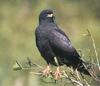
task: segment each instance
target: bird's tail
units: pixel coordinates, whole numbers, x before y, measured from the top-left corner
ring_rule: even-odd
[[[89,63],[87,63],[82,60],[80,60],[79,65],[78,63],[77,69],[79,72],[84,74],[92,76],[91,75],[91,73],[89,71],[90,66]]]
[[[79,72],[90,76],[97,81],[99,81],[100,83],[100,80],[97,74],[98,74],[98,70],[99,71],[100,74],[100,71],[98,69],[98,68],[99,67],[94,64],[87,62],[86,62],[82,60],[80,60],[80,62],[77,68],[77,69]]]

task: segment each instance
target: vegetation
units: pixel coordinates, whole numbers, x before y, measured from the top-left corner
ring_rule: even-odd
[[[93,61],[93,63],[99,63],[95,57],[96,53],[94,51],[93,43],[90,37],[88,36],[84,36],[87,32],[87,28],[90,31],[95,41],[96,52],[98,53],[97,55],[98,59],[100,57],[99,52],[100,54],[100,45],[99,47],[100,39],[99,37],[100,33],[100,11],[99,13],[100,7],[100,0],[0,0],[0,86],[48,86],[61,86],[61,84],[57,83],[56,85],[53,83],[45,83],[41,82],[40,78],[37,76],[29,72],[29,70],[25,71],[13,71],[13,67],[12,67],[16,60],[20,61],[22,65],[27,66],[26,62],[25,62],[27,57],[31,57],[30,58],[32,62],[42,66],[45,67],[45,63],[44,61],[37,50],[35,43],[35,39],[34,34],[35,29],[38,24],[38,16],[41,10],[44,9],[50,8],[54,9],[56,17],[57,17],[56,20],[57,22],[68,35],[71,40],[73,44],[76,48],[77,50],[81,50],[82,54],[82,58],[83,58],[88,61]],[[91,80],[93,86],[99,85],[98,84],[98,83]],[[66,85],[71,86],[73,85],[66,81]]]

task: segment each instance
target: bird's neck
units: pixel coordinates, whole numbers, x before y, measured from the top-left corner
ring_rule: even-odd
[[[51,23],[54,23],[54,20],[52,19],[39,19],[39,24]]]

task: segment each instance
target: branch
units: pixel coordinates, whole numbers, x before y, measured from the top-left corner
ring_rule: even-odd
[[[70,68],[68,68],[66,70],[64,69],[64,71],[62,72],[63,74],[62,75],[61,78],[63,79],[64,78],[70,81],[73,85],[76,85],[76,86],[78,85],[78,86],[84,86],[85,85],[85,86],[91,86],[88,84],[85,79],[83,80],[81,77],[78,71],[75,72],[73,72],[74,70]],[[39,68],[39,69],[43,70],[44,67],[40,66],[40,65],[38,65],[38,64],[34,63],[31,62],[31,60],[29,58],[27,58],[27,62],[28,64],[27,64],[28,66],[27,67],[23,67],[19,61],[16,61],[16,66],[13,67],[14,70],[17,71],[17,70],[24,70],[25,71],[25,70],[30,70],[30,73],[34,74],[35,75],[41,76],[44,77],[42,72],[38,70],[38,71],[36,70],[36,72],[35,71],[36,68]],[[52,78],[53,80],[55,80],[54,75],[53,76],[54,72],[51,73],[50,75],[47,76],[47,78]],[[68,74],[71,74],[71,75],[68,75]],[[66,72],[66,70],[68,71]],[[67,73],[69,73],[67,74]],[[46,77],[46,76],[45,76]],[[85,80],[85,81],[84,80]],[[66,82],[65,82],[66,83]]]

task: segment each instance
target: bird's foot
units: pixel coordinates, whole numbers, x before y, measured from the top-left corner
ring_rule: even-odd
[[[50,66],[48,66],[42,71],[42,75],[46,77],[50,75],[52,72],[50,68]]]
[[[62,74],[62,70],[61,72],[59,67],[57,67],[57,69],[55,73],[54,74],[54,79],[56,80],[60,79],[63,73]]]

